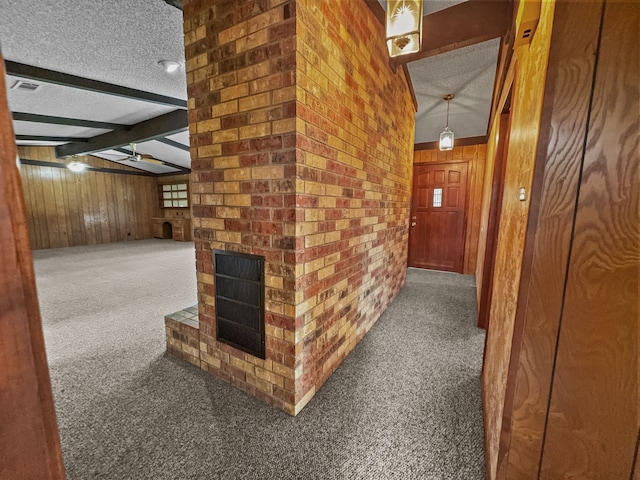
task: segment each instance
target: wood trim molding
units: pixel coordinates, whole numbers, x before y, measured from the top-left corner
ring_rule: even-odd
[[[455,139],[455,146],[454,148],[474,145],[485,144],[487,143],[487,135],[482,136],[470,137]],[[432,142],[428,142],[418,143],[414,144],[414,151],[425,150],[434,150],[439,148],[439,141],[434,141]]]

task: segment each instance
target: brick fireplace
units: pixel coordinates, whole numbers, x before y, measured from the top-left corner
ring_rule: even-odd
[[[191,362],[264,401],[294,415],[300,411],[377,320],[405,282],[415,108],[402,70],[391,71],[385,48],[383,27],[362,0],[184,0],[185,40],[192,164],[191,191],[198,288],[198,328],[191,326],[180,333],[179,320],[167,329],[177,354],[184,344]],[[256,255],[264,258],[264,360],[216,339],[214,250]]]

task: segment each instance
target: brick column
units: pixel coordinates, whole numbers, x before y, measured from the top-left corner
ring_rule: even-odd
[[[202,368],[273,405],[293,414],[294,406],[294,297],[295,267],[294,263],[295,231],[295,5],[292,1],[186,1],[184,7],[192,165],[192,197],[200,314],[200,351]],[[215,341],[215,311],[212,269],[212,248],[266,256],[266,361]]]
[[[200,367],[294,416],[304,406],[381,314],[404,282],[413,139],[414,112],[405,77],[390,70],[384,44],[384,30],[362,0],[184,0],[184,9],[192,167],[191,183],[199,301]],[[266,256],[266,361],[216,341],[212,248]]]

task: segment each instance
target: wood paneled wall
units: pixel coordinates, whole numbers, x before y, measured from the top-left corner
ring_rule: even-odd
[[[513,79],[511,126],[505,172],[503,202],[496,255],[490,322],[488,329],[482,382],[485,431],[485,443],[488,479],[497,479],[501,459],[499,455],[508,375],[511,356],[511,346],[515,321],[526,231],[530,202],[530,196],[538,137],[554,8],[553,2],[542,2],[541,18],[532,43],[516,49],[512,59]],[[493,172],[500,121],[498,113],[489,138],[489,149],[492,155],[488,169]],[[487,220],[490,203],[490,192],[485,192],[482,217]],[[518,191],[521,186],[527,189],[527,201],[519,201]],[[476,279],[476,284],[481,284],[481,272]],[[482,267],[484,257],[476,264]]]
[[[105,243],[152,238],[151,221],[157,201],[155,177],[88,171],[75,173],[65,168],[31,165],[21,165],[20,171],[22,179],[31,245],[33,249],[41,249]],[[59,163],[65,162],[56,158],[53,147],[19,147],[20,158]],[[93,167],[137,171],[131,168],[94,157],[88,156],[77,159]]]
[[[512,66],[513,86],[512,116],[491,313],[483,375],[483,390],[488,479],[545,479],[568,478],[619,479],[638,478],[634,468],[640,419],[638,332],[639,325],[640,229],[639,195],[640,175],[640,96],[639,39],[640,3],[603,0],[591,2],[542,2],[541,20],[531,46],[516,49]],[[487,174],[491,170],[499,122],[496,118],[490,138]],[[517,201],[517,188],[527,187],[529,201]],[[485,187],[482,222],[490,194]]]
[[[437,149],[418,150],[414,151],[414,164],[427,163],[437,163],[468,162],[467,209],[465,241],[465,248],[463,273],[472,275],[476,274],[476,269],[483,189],[482,190],[486,157],[486,144],[480,144],[453,148],[453,150],[442,152]]]

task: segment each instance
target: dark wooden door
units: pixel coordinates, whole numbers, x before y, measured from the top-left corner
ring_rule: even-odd
[[[448,164],[435,164],[415,165],[409,246],[409,266],[462,273],[464,256],[466,208],[467,163],[450,163]]]

